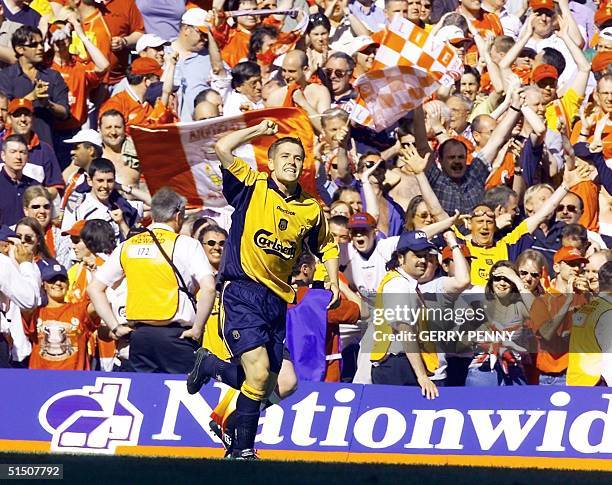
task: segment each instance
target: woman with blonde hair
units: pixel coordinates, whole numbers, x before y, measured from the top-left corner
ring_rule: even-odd
[[[72,263],[70,240],[66,237],[61,235],[61,230],[52,223],[53,215],[53,208],[52,199],[47,189],[39,185],[35,185],[27,188],[24,192],[23,200],[24,208],[24,212],[27,217],[35,219],[40,225],[44,235],[43,239],[46,244],[50,257],[54,258],[62,265],[66,267]]]

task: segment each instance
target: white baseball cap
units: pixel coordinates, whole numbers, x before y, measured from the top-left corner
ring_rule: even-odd
[[[435,39],[442,42],[457,42],[461,40],[466,40],[463,30],[457,26],[453,25],[448,25],[441,28],[435,35]]]
[[[332,50],[337,51],[343,52],[350,56],[352,56],[356,53],[361,51],[365,48],[371,45],[378,45],[371,37],[363,35],[352,38],[349,42],[336,42],[331,45]]]
[[[607,41],[612,41],[612,27],[606,27],[599,32],[599,36]]]
[[[181,19],[181,23],[187,25],[197,27],[200,31],[204,33],[208,33],[208,19],[209,15],[206,11],[200,8],[191,8],[186,10]]]
[[[139,39],[136,44],[135,49],[135,53],[138,54],[146,49],[146,48],[151,47],[155,48],[160,46],[169,44],[169,42],[154,34],[143,34]]]
[[[102,138],[100,134],[96,130],[90,129],[83,129],[76,133],[72,138],[64,140],[64,143],[75,144],[86,142],[90,143],[97,146],[102,147]]]

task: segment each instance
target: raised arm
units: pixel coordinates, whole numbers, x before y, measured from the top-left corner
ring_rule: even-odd
[[[561,12],[561,15],[559,21],[560,23],[564,21],[567,22],[568,26],[567,30],[569,36],[574,43],[580,48],[584,47],[585,41],[582,35],[571,11],[569,7],[569,0],[559,0],[557,2]]]
[[[81,41],[95,66],[95,73],[103,73],[109,68],[110,62],[102,52],[87,36],[84,32],[80,22],[75,14],[70,14],[67,19],[67,20],[73,27],[76,34]]]
[[[407,171],[415,175],[422,195],[425,202],[432,214],[434,218],[438,221],[449,218],[449,214],[443,209],[428,180],[424,172],[429,162],[419,155],[414,145],[410,145],[400,151],[400,157],[398,162],[403,163]]]
[[[563,41],[568,49],[573,59],[577,63],[578,71],[572,80],[571,85],[576,92],[581,97],[585,95],[587,85],[591,70],[591,65],[584,55],[582,50],[575,42],[569,32],[570,25],[573,20],[568,20],[566,16],[559,18],[560,28],[558,35]]]
[[[278,127],[276,123],[270,120],[263,120],[257,125],[232,132],[219,139],[215,145],[215,151],[221,163],[223,168],[228,168],[233,162],[234,158],[233,151],[240,146],[247,143],[256,138],[262,136],[270,136],[278,133]]]
[[[529,232],[532,233],[537,229],[539,225],[547,219],[565,196],[575,186],[584,181],[590,180],[591,169],[589,165],[585,162],[576,165],[578,166],[573,170],[565,170],[563,178],[563,182],[557,190],[540,207],[535,214],[525,219]]]
[[[533,33],[533,23],[536,19],[536,15],[532,13],[525,23],[525,27],[521,34],[515,43],[500,62],[499,67],[501,70],[510,69],[523,48],[524,48],[530,39]]]
[[[507,140],[512,133],[512,129],[516,124],[519,118],[521,112],[521,108],[524,102],[523,90],[516,90],[512,95],[512,100],[509,109],[501,121],[497,125],[486,144],[480,152],[481,157],[489,166],[502,146]]]
[[[452,254],[455,267],[455,275],[445,280],[444,288],[447,293],[454,294],[462,293],[469,285],[471,280],[470,275],[470,268],[468,263],[460,248],[455,235],[453,231],[448,231],[444,233],[444,237],[447,244],[452,250]]]

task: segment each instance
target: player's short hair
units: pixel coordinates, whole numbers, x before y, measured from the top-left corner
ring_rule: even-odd
[[[303,145],[300,139],[295,137],[283,137],[278,139],[269,147],[268,152],[268,158],[273,159],[275,155],[278,148],[282,145],[286,143],[291,143],[300,147],[303,157],[305,157],[306,153]]]
[[[311,253],[307,252],[303,252],[298,259],[293,267],[291,276],[295,277],[300,274],[301,269],[302,265],[312,266],[316,265],[316,259]]]
[[[116,170],[114,164],[109,160],[103,157],[99,157],[92,160],[87,172],[90,178],[93,178],[97,172],[104,173],[112,173],[114,177],[116,174]]]
[[[163,223],[172,220],[179,212],[184,214],[187,202],[186,198],[178,194],[168,187],[163,187],[155,193],[155,194],[152,198],[151,204],[152,218],[154,222]]]
[[[600,292],[612,292],[612,261],[608,261],[601,267],[598,273],[598,277],[599,285]]]

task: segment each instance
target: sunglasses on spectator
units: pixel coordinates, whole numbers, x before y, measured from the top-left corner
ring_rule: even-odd
[[[534,278],[538,278],[540,277],[540,273],[538,272],[530,272],[523,270],[519,270],[519,275],[520,277],[524,277],[528,275],[530,275]]]
[[[80,243],[81,239],[81,237],[80,236],[76,236],[72,235],[71,234],[70,239],[73,244],[77,244]]]
[[[495,282],[499,282],[504,281],[510,284],[511,284],[511,281],[506,278],[507,277],[501,276],[493,276],[493,281]]]
[[[30,207],[31,209],[36,210],[43,208],[43,209],[48,210],[50,209],[51,205],[47,203],[48,204],[34,204],[30,205]]]
[[[205,241],[204,245],[205,244],[211,248],[217,245],[222,248],[224,247],[225,241],[226,240],[219,241],[211,240],[207,240],[209,241]]]
[[[564,212],[566,208],[567,210],[567,212],[573,213],[577,213],[578,209],[576,205],[571,204],[567,205],[560,204],[557,208],[557,212]]]
[[[21,241],[29,244],[33,244],[35,241],[35,236],[33,236],[29,234],[17,234],[17,237],[19,237]]]
[[[68,279],[64,276],[58,275],[47,281],[48,284],[53,285],[57,283],[58,282],[67,283],[68,281]]]
[[[493,212],[489,211],[476,211],[472,213],[472,217],[480,217],[487,216],[487,217],[495,219],[495,215]]]
[[[332,74],[337,78],[341,78],[345,77],[348,73],[350,71],[346,70],[338,69],[325,68],[323,70],[325,74],[328,78],[332,78]]]
[[[36,48],[44,45],[44,42],[42,41],[37,41],[26,44],[23,44],[22,47],[31,48]]]

